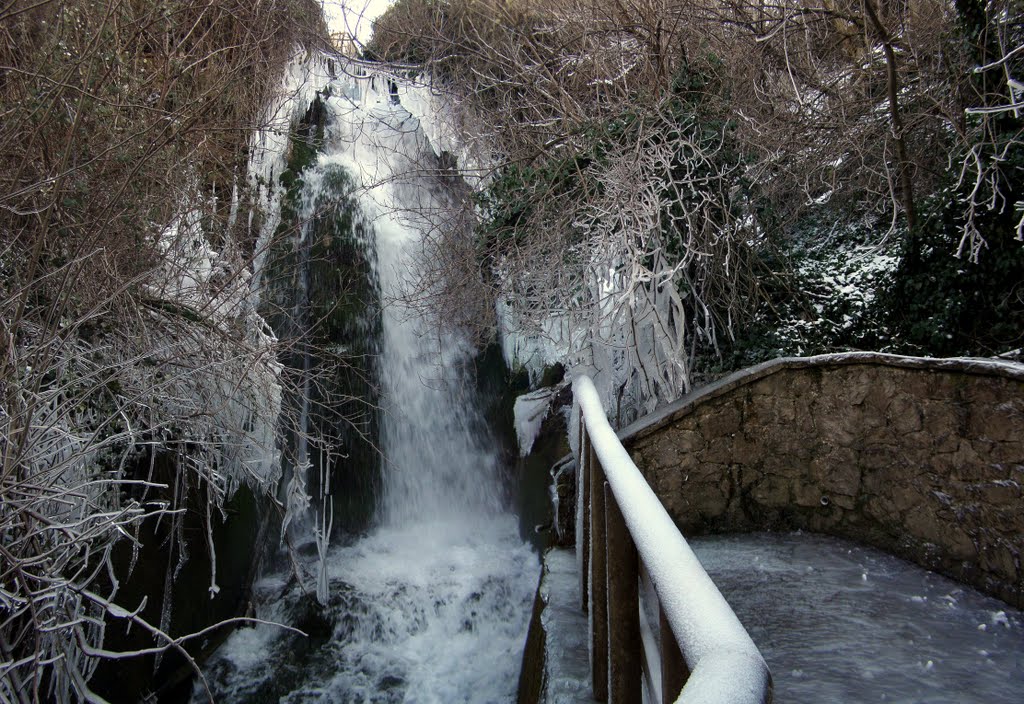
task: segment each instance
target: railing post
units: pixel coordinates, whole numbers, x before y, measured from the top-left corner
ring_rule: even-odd
[[[661,674],[662,702],[668,704],[675,701],[679,696],[689,677],[689,669],[681,652],[675,636],[666,617],[664,609],[659,605]]]
[[[605,482],[605,503],[607,550],[608,646],[609,650],[608,701],[612,704],[642,704],[642,643],[639,620],[638,557],[636,548],[610,486]]]
[[[592,688],[595,701],[607,702],[608,667],[607,596],[607,571],[604,496],[606,482],[603,468],[598,458],[591,453],[590,480],[591,518],[590,581],[590,592],[591,658]]]
[[[581,492],[579,499],[582,509],[582,515],[577,517],[581,522],[581,544],[576,546],[581,558],[580,581],[581,607],[586,612],[589,607],[589,588],[588,584],[589,574],[590,530],[590,473],[593,462],[593,456],[591,452],[591,443],[587,433],[582,408],[580,408],[579,417],[580,424],[579,433],[580,442],[579,447],[577,492]]]
[[[640,631],[637,564],[641,559],[659,598],[660,676],[648,678],[653,699],[660,689],[664,704],[677,701],[691,674],[690,666],[704,687],[716,689],[715,700],[736,704],[771,704],[772,680],[767,664],[654,492],[608,424],[597,392],[590,378],[580,376],[573,385],[586,428],[581,424],[577,525],[581,563],[586,562],[592,682],[594,700],[633,703],[641,690],[643,672],[658,670],[649,651],[634,665],[628,663],[629,655],[638,655],[646,643],[654,647],[652,634]],[[596,438],[585,431],[595,428]]]

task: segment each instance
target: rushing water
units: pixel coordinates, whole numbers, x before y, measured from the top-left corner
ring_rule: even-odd
[[[730,603],[763,654],[773,674],[776,701],[797,704],[891,702],[906,704],[980,704],[1021,701],[1024,682],[1024,614],[1004,603],[887,554],[830,537],[808,534],[756,534],[706,537],[692,541],[693,549]]]
[[[215,700],[229,702],[513,702],[538,560],[519,536],[517,521],[507,508],[498,462],[478,412],[473,385],[465,370],[472,350],[456,331],[440,329],[407,302],[412,291],[422,291],[416,255],[434,214],[443,213],[447,203],[442,180],[425,165],[437,159],[416,118],[390,98],[391,86],[377,78],[326,79],[329,85],[327,138],[324,152],[305,181],[314,190],[329,170],[344,169],[355,182],[363,237],[374,252],[369,256],[382,300],[378,369],[382,420],[379,446],[383,455],[383,490],[372,531],[326,550],[324,523],[320,520],[321,584],[319,600],[285,572],[265,577],[258,586],[258,616],[302,629],[308,638],[268,625],[238,629],[204,670]],[[198,684],[194,700],[201,701],[206,694]],[[410,103],[429,102],[410,94]]]

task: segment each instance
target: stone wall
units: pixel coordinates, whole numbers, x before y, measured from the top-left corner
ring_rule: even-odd
[[[810,358],[778,360],[740,372],[677,402],[619,433],[629,451],[686,536],[706,532],[801,529],[832,534],[869,544],[972,585],[1015,606],[1024,608],[1024,575],[1021,563],[1024,541],[1024,365],[976,360],[934,360],[857,353]]]

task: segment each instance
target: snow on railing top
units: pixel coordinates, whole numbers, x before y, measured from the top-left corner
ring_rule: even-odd
[[[762,704],[771,688],[769,669],[759,651],[620,442],[607,420],[601,401],[592,381],[581,375],[573,383],[574,396],[584,419],[587,434],[598,457],[641,559],[651,578],[665,614],[691,672],[677,704]]]

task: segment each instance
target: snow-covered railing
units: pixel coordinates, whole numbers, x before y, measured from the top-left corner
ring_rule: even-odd
[[[593,695],[599,702],[641,702],[642,676],[647,678],[647,688],[653,702],[685,704],[770,704],[772,697],[772,678],[763,657],[610,427],[591,379],[581,375],[573,386],[579,428],[577,504],[577,550],[582,560],[581,591],[584,608],[589,610]],[[641,614],[639,585],[641,566],[653,585],[659,604],[660,649]]]

